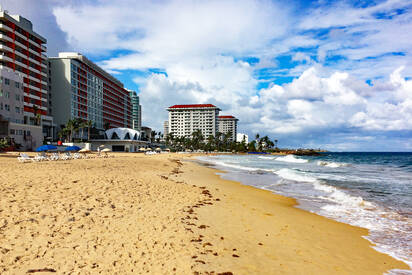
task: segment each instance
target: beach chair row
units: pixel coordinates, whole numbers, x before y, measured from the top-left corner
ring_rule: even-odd
[[[86,157],[82,157],[79,153],[70,154],[69,152],[67,152],[63,154],[56,153],[52,153],[52,154],[48,156],[45,154],[39,154],[32,158],[25,153],[21,153],[19,157],[17,158],[19,162],[32,162],[51,161],[64,160],[77,159],[84,158]]]

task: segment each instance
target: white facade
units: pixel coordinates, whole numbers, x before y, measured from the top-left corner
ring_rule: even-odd
[[[193,105],[176,105],[172,106],[167,109],[169,111],[168,132],[173,134],[175,136],[181,137],[183,136],[190,137],[195,130],[200,130],[206,140],[209,136],[215,136],[218,129],[217,119],[220,109],[212,104],[195,104]]]
[[[241,133],[237,133],[237,142],[242,142],[243,140],[244,138],[245,140],[246,145],[248,142],[248,135]]]
[[[164,121],[163,128],[164,126],[164,138],[166,138],[166,137],[169,133],[169,121]]]
[[[218,119],[218,128],[220,133],[226,134],[230,132],[231,134],[230,140],[235,141],[236,143],[237,133],[237,123],[238,119],[232,116],[219,116]]]

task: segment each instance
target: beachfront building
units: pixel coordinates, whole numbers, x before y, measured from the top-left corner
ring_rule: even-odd
[[[218,119],[218,130],[219,132],[224,134],[231,133],[229,140],[236,142],[237,138],[237,125],[238,119],[233,116],[227,115],[225,116],[219,116]]]
[[[139,131],[141,131],[142,124],[141,109],[142,108],[139,102],[139,97],[135,91],[129,90],[128,89],[131,100],[132,108],[132,129]]]
[[[49,58],[50,74],[50,91],[52,98],[52,114],[57,125],[60,129],[64,125],[71,119],[79,118],[86,121],[92,121],[94,127],[101,130],[117,127],[132,128],[132,102],[129,91],[124,88],[121,82],[79,53],[67,52],[63,52],[57,57]]]
[[[215,136],[218,129],[217,119],[220,109],[214,105],[210,104],[192,104],[190,105],[174,105],[168,108],[169,115],[168,126],[169,126],[168,133],[172,133],[176,137],[181,137],[183,136],[190,137],[195,130],[200,130],[206,140],[209,136]]]
[[[96,151],[103,148],[107,148],[115,152],[138,152],[140,148],[149,148],[149,142],[141,140],[141,132],[133,129],[127,128],[112,128],[105,131],[103,139],[94,139],[90,141],[91,145],[91,149]]]
[[[23,108],[22,106],[23,123],[29,125],[35,125],[40,115],[40,123],[43,128],[43,134],[45,138],[53,138],[53,120],[48,110],[48,77],[47,58],[45,54],[47,40],[40,35],[34,32],[32,23],[27,19],[19,15],[11,15],[0,9],[0,69],[6,69],[20,74],[23,78]]]
[[[243,142],[243,139],[247,145],[249,143],[248,139],[248,135],[241,133],[237,133],[236,137],[237,135],[237,137],[236,141],[239,142]]]
[[[39,121],[40,117],[38,115],[38,122],[34,123],[39,125],[24,124],[24,92],[23,75],[12,71],[13,70],[2,68],[4,69],[0,69],[0,117],[1,123],[0,128],[0,138],[4,138],[6,137],[11,138],[13,144],[19,144],[22,150],[32,150],[43,142],[42,128]]]
[[[169,133],[169,121],[164,121],[163,128],[164,128],[164,132],[163,135],[164,133],[164,138],[166,138],[166,137]]]

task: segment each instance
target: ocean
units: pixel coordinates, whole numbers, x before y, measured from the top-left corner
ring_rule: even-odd
[[[320,156],[310,157],[263,155],[223,155],[198,157],[198,160],[212,164],[217,168],[226,171],[221,176],[226,179],[234,180],[252,186],[297,199],[299,203],[299,208],[342,222],[369,229],[370,233],[366,238],[376,245],[375,249],[403,261],[412,267],[412,153],[372,153],[355,152],[351,153],[324,153]],[[389,274],[412,274],[412,272],[393,270]]]

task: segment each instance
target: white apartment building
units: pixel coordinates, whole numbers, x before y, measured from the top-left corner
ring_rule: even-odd
[[[43,143],[42,127],[39,125],[24,124],[24,87],[23,74],[15,72],[9,69],[2,68],[0,71],[0,138],[8,137],[13,139],[15,143],[19,144],[22,150],[32,150]]]
[[[180,137],[185,136],[190,137],[194,131],[201,130],[203,136],[206,140],[210,136],[215,136],[218,130],[218,126],[217,119],[220,109],[212,104],[194,104],[192,105],[175,105],[168,108],[169,113],[168,128],[168,133],[173,133],[174,137],[178,136]]]
[[[248,135],[241,133],[237,133],[237,142],[242,142],[244,138],[246,144],[250,143],[248,141]]]
[[[218,119],[218,131],[224,134],[226,134],[230,132],[231,134],[230,140],[236,142],[237,134],[237,123],[238,119],[233,116],[226,115],[228,116],[219,116]]]

